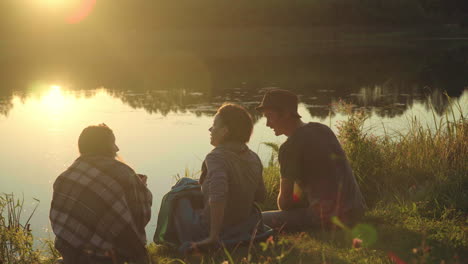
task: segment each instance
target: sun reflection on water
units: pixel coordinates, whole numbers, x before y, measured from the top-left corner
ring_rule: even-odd
[[[71,100],[64,95],[60,86],[56,85],[52,85],[51,87],[50,85],[50,90],[45,95],[41,97],[41,104],[46,111],[52,114],[64,113],[62,112],[69,109],[73,107],[72,100]]]
[[[49,89],[38,100],[34,111],[31,109],[35,118],[41,120],[42,124],[46,126],[49,133],[55,134],[59,134],[64,128],[65,123],[76,118],[80,110],[78,106],[77,100],[74,95],[66,92],[61,86],[55,85],[51,85]]]

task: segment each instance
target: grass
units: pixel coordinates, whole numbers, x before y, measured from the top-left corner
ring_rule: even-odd
[[[382,136],[374,136],[371,130],[365,128],[365,122],[368,116],[366,112],[343,103],[336,105],[334,110],[347,112],[348,119],[339,125],[339,137],[350,161],[363,193],[370,208],[361,223],[354,227],[342,227],[332,231],[310,230],[300,233],[281,233],[259,244],[251,247],[243,246],[228,250],[221,249],[208,255],[185,258],[164,247],[151,244],[148,247],[153,263],[323,263],[401,263],[467,263],[468,255],[468,122],[460,105],[452,102],[446,114],[440,121],[434,121],[435,129],[431,129],[425,124],[415,118],[410,119],[408,132],[387,133]],[[45,252],[32,249],[32,235],[26,226],[20,224],[19,207],[21,203],[14,203],[10,196],[3,196],[0,205],[1,219],[0,223],[1,247],[0,263],[45,263],[52,261],[56,254],[48,254],[49,258],[39,257]],[[263,205],[263,209],[275,209],[280,173],[274,150],[272,157],[264,172],[264,177],[268,192],[266,201]],[[278,146],[268,143],[276,151]],[[4,214],[15,217],[4,218]]]
[[[24,211],[24,199],[16,199],[13,194],[0,194],[0,264],[19,264],[40,263],[44,264],[53,263],[58,257],[58,252],[54,249],[52,241],[47,240],[43,241],[43,247],[39,249],[33,247],[34,240],[30,226],[30,221],[36,210],[38,203],[31,214],[26,216],[22,215]]]

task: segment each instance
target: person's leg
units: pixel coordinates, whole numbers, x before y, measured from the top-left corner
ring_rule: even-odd
[[[295,208],[297,209],[287,210],[267,211],[262,213],[263,220],[265,224],[271,227],[276,229],[297,230],[302,230],[306,228],[316,227],[320,225],[320,221],[310,213],[308,208]]]

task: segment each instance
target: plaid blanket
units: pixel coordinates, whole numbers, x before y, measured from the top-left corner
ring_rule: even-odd
[[[63,173],[55,181],[50,213],[50,219],[52,228],[58,239],[64,240],[72,247],[81,250],[91,250],[97,252],[103,252],[112,250],[130,259],[137,259],[146,255],[145,245],[146,241],[145,227],[151,216],[152,194],[131,168],[123,163],[111,158],[96,157],[80,157]]]

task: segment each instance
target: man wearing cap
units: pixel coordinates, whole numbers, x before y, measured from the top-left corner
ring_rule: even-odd
[[[279,160],[281,176],[279,193],[277,203],[279,210],[263,212],[264,223],[275,228],[285,228],[289,230],[301,230],[314,227],[330,227],[332,218],[336,216],[345,224],[352,225],[363,215],[365,207],[364,200],[341,145],[332,131],[328,126],[314,122],[304,123],[297,111],[298,99],[294,93],[286,90],[275,89],[269,91],[265,94],[262,102],[256,109],[264,114],[267,121],[266,125],[274,130],[276,136],[284,135],[288,138],[281,146],[279,150]]]

